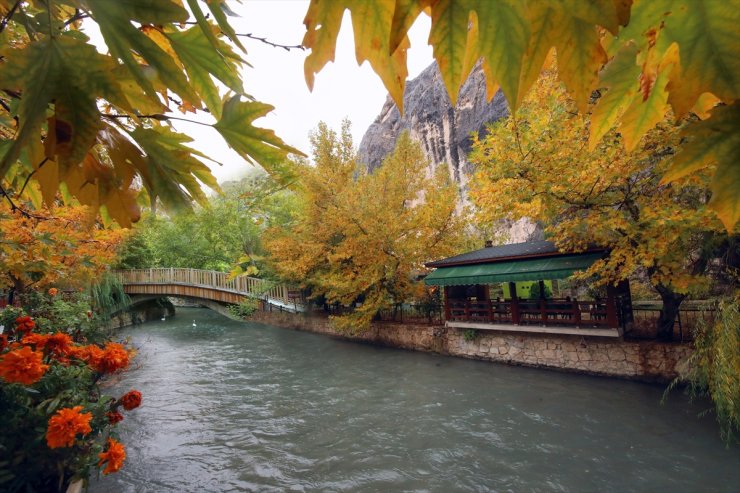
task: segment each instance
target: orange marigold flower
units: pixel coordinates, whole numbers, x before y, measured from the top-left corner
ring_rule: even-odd
[[[72,348],[72,338],[67,334],[60,332],[54,334],[49,336],[45,345],[45,349],[57,356],[65,356],[69,354]]]
[[[86,362],[91,368],[96,368],[103,353],[102,349],[95,345],[88,345],[86,346],[76,346],[71,348],[69,354],[71,356]]]
[[[27,333],[31,331],[35,327],[35,323],[30,316],[22,316],[16,318],[16,325],[15,330],[16,332]]]
[[[30,385],[36,383],[42,378],[49,366],[42,363],[43,354],[39,351],[33,351],[28,345],[20,348],[9,351],[0,357],[0,375],[7,383],[20,383],[26,385]]]
[[[121,443],[111,438],[108,438],[106,451],[99,454],[98,455],[100,459],[98,466],[102,466],[103,463],[108,463],[103,471],[103,474],[107,474],[118,471],[122,466],[126,456],[125,449]]]
[[[126,368],[129,363],[129,354],[124,347],[124,346],[118,343],[108,343],[102,351],[97,362],[93,363],[92,361],[87,362],[97,371],[101,373],[112,373],[118,370]]]
[[[44,348],[46,344],[49,337],[48,335],[39,334],[35,333],[30,333],[22,336],[21,342],[23,345],[34,346],[38,349]]]
[[[8,348],[8,338],[7,334],[0,334],[0,351],[3,351],[7,346]]]
[[[142,399],[142,393],[136,390],[132,390],[127,393],[121,397],[120,401],[123,406],[125,410],[129,411],[134,409],[140,406]]]
[[[107,412],[106,415],[108,418],[110,423],[112,424],[116,424],[124,419],[124,417],[120,412],[116,411],[110,411],[112,412]]]
[[[58,292],[57,288],[53,288],[53,287],[48,290],[48,294],[53,297],[55,297],[58,293]]]
[[[49,420],[46,436],[47,443],[50,448],[68,447],[73,445],[77,434],[85,435],[91,432],[90,422],[92,418],[92,413],[80,413],[82,406],[76,406],[72,408],[63,408],[53,415]]]

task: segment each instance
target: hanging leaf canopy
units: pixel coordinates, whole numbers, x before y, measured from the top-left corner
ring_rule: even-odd
[[[351,14],[358,63],[368,60],[398,106],[402,110],[409,28],[423,11],[431,16],[430,42],[453,105],[461,86],[479,59],[487,78],[489,99],[500,86],[514,112],[538,76],[551,51],[555,51],[560,78],[581,112],[588,111],[591,100],[600,95],[593,109],[590,144],[593,149],[607,132],[617,125],[628,151],[671,110],[678,120],[690,113],[707,122],[689,124],[685,137],[692,143],[676,156],[675,168],[666,177],[667,181],[701,168],[715,167],[711,205],[730,233],[740,220],[740,131],[740,102],[740,0],[331,0],[312,0],[304,22],[308,30],[303,44],[312,50],[304,62],[307,85],[312,88],[315,74],[332,60],[343,14],[348,9]]]
[[[179,209],[206,200],[201,184],[218,191],[217,182],[204,162],[207,157],[189,146],[192,139],[173,130],[169,120],[178,119],[177,113],[208,111],[216,121],[209,125],[248,162],[259,164],[279,177],[289,153],[301,153],[284,143],[271,131],[254,126],[254,120],[268,113],[273,107],[252,100],[245,92],[239,71],[244,64],[244,48],[227,19],[225,2],[187,0],[187,10],[180,0],[84,0],[24,1],[0,0],[0,182],[5,200],[31,201],[37,206],[54,202],[61,190],[61,197],[100,209],[103,216],[127,227],[139,217],[138,194],[143,189],[153,206],[159,200],[166,208]],[[95,22],[109,52],[100,54],[83,30]]]

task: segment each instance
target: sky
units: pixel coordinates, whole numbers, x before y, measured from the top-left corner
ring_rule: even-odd
[[[346,12],[338,39],[335,62],[327,64],[316,77],[313,93],[309,91],[304,78],[303,63],[308,52],[300,50],[285,51],[251,39],[241,38],[248,52],[245,58],[253,67],[244,69],[242,73],[246,92],[260,101],[274,106],[275,110],[265,117],[256,121],[255,125],[271,129],[288,144],[310,155],[309,133],[321,121],[338,130],[344,117],[352,122],[353,141],[358,146],[365,131],[378,115],[388,93],[367,62],[360,67],[356,61],[349,13]],[[246,0],[241,3],[230,2],[230,6],[240,17],[229,18],[237,33],[250,33],[280,44],[297,45],[301,43],[305,30],[303,20],[308,7],[308,0]],[[229,149],[215,131],[199,125],[177,122],[174,128],[196,139],[194,147],[221,162],[223,166],[211,165],[214,175],[221,181],[238,178],[251,167]],[[414,78],[432,62],[432,49],[427,44],[430,22],[428,16],[422,15],[410,31],[411,47],[408,52],[409,79]]]

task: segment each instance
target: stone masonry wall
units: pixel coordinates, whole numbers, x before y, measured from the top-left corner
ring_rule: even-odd
[[[510,364],[545,368],[589,374],[625,378],[642,381],[666,383],[685,371],[692,349],[689,343],[667,343],[652,341],[625,341],[595,337],[583,337],[570,335],[509,333],[501,331],[477,331],[475,339],[466,342],[463,330],[438,326],[386,323],[375,323],[366,331],[355,334],[347,334],[336,331],[325,317],[290,314],[285,312],[257,312],[249,320],[280,327],[324,334],[346,339],[405,349],[433,352],[454,356]]]

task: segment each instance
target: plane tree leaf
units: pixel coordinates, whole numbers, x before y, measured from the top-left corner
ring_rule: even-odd
[[[221,30],[229,39],[232,42],[243,51],[246,52],[246,50],[242,44],[233,28],[228,21],[226,12],[228,11],[224,0],[205,0],[210,12]]]
[[[238,74],[237,63],[241,61],[226,43],[216,40],[218,51],[214,55],[212,43],[201,28],[195,26],[187,30],[167,32],[166,35],[180,60],[184,66],[192,85],[205,101],[208,108],[218,119],[221,115],[221,106],[222,102],[218,88],[214,82],[212,76],[224,83],[227,87],[238,94],[244,94],[242,82]]]
[[[289,154],[304,155],[302,152],[286,144],[271,130],[261,128],[253,125],[254,120],[264,116],[273,110],[272,106],[263,103],[240,100],[239,96],[233,96],[224,103],[222,117],[213,127],[221,134],[228,144],[233,149],[248,162],[259,164],[272,174],[283,175],[285,163]]]
[[[102,35],[111,53],[127,66],[138,83],[152,98],[157,99],[157,91],[137,59],[139,57],[144,60],[153,71],[156,79],[188,102],[197,107],[200,101],[177,62],[143,32],[132,24],[132,20],[144,23],[158,24],[187,21],[188,12],[176,2],[165,0],[154,2],[147,0],[128,0],[121,2],[111,2],[104,0],[80,0],[81,6],[86,9],[98,24]]]
[[[478,30],[478,40],[480,53],[485,59],[486,66],[490,68],[490,73],[501,87],[511,107],[515,109],[519,93],[519,82],[524,56],[530,39],[530,25],[526,19],[526,11],[523,3],[513,1],[504,0],[495,2],[479,2],[476,10]]]
[[[471,12],[469,1],[441,0],[433,3],[431,11],[432,19],[432,27],[429,38],[429,42],[433,47],[434,56],[438,63],[442,77],[453,106],[456,104],[458,90],[469,74],[465,72],[466,59],[465,55],[468,48],[468,27],[470,22]]]
[[[207,198],[200,186],[198,180],[216,191],[220,189],[209,168],[195,156],[204,157],[201,153],[185,145],[193,140],[189,137],[175,132],[167,126],[158,126],[149,128],[138,127],[128,134],[143,151],[143,159],[134,162],[135,165],[144,166],[140,174],[148,180],[147,188],[153,200],[158,197],[166,208],[176,210],[188,209],[193,202],[204,204]]]
[[[712,197],[708,205],[715,210],[729,232],[733,231],[740,219],[740,165],[737,160],[740,155],[740,103],[736,102],[732,105],[715,107],[709,119],[689,125],[683,133],[688,141],[675,157],[669,170],[664,177],[663,182],[671,182],[710,166],[715,166],[716,170],[711,185]]]
[[[639,88],[639,79],[641,70],[635,61],[638,50],[636,44],[631,42],[623,46],[604,69],[600,77],[606,93],[602,94],[593,110],[590,128],[589,143],[589,149],[593,150],[606,133],[615,126],[617,120],[628,106]]]

